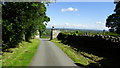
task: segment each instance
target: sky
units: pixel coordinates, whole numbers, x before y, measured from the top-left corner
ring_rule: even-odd
[[[54,3],[50,3],[48,7],[47,5],[47,13],[46,11],[47,16],[49,16],[51,20],[52,21],[48,22],[47,28],[51,28],[53,26],[56,28],[64,28],[79,29],[89,29],[100,30],[104,30],[102,29],[108,30],[107,26],[106,28],[105,26],[106,20],[108,16],[114,13],[115,5],[113,2],[58,2]]]

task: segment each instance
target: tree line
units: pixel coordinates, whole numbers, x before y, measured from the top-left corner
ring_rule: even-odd
[[[40,33],[41,34],[46,28],[47,22],[51,21],[50,20],[50,19],[46,14],[46,9],[47,11],[45,4],[46,3],[36,2],[4,2],[6,3],[2,3],[2,49],[4,50],[8,48],[14,47],[24,40],[24,41],[28,41],[29,42],[31,38],[35,36],[37,33],[37,29]],[[45,25],[44,23],[45,21]]]

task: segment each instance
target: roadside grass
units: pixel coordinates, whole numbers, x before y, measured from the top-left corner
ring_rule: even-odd
[[[36,39],[29,40],[32,42],[30,43],[24,41],[18,45],[20,46],[18,47],[9,49],[11,52],[12,50],[12,53],[8,52],[4,52],[2,58],[2,66],[28,66],[32,59],[36,51],[40,41],[37,39]]]
[[[1,68],[2,64],[2,55],[0,55],[0,68]]]
[[[67,45],[60,43],[62,42],[56,39],[54,39],[50,41],[54,42],[54,43],[61,49],[72,59],[75,63],[80,64],[84,66],[86,66],[92,63],[98,63],[96,62],[103,59],[103,57],[99,57],[92,54],[89,54],[85,52],[84,52],[79,51],[78,53],[76,48],[73,48]]]

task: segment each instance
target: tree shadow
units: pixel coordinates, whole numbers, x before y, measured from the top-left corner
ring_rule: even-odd
[[[75,63],[76,65],[82,68],[102,68],[100,64],[95,63],[91,63],[88,65],[86,65],[86,66],[79,63]]]
[[[112,43],[108,40],[108,41],[103,40],[99,39],[99,40],[91,38],[88,39],[88,38],[81,37],[69,36],[68,37],[63,39],[62,41],[61,39],[61,42],[70,46],[77,49],[77,51],[84,52],[95,55],[100,57],[104,57],[103,58],[102,60],[97,61],[97,63],[90,63],[90,64],[86,66],[82,66],[82,65],[78,63],[76,65],[80,66],[79,65],[86,68],[120,68],[120,64],[119,62],[120,58],[119,51],[120,53],[120,48],[119,46],[120,44]],[[83,56],[87,58],[89,57]]]
[[[32,43],[31,41],[27,41],[25,42]]]

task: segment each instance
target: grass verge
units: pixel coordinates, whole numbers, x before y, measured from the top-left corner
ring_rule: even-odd
[[[8,52],[4,52],[2,58],[2,66],[28,66],[32,59],[36,51],[40,41],[37,39],[31,39],[33,40],[29,40],[33,43],[29,43],[24,41],[18,45],[20,46],[16,48],[13,48],[9,49],[11,52],[12,50],[12,53]]]
[[[53,42],[61,49],[76,63],[78,63],[84,66],[86,66],[92,63],[97,63],[97,61],[104,59],[101,57],[96,56],[92,54],[89,54],[84,52],[80,52],[80,50],[78,53],[76,48],[73,48],[67,45],[63,44],[58,40],[56,39],[50,40]]]
[[[0,68],[1,68],[2,64],[2,55],[0,55]]]

